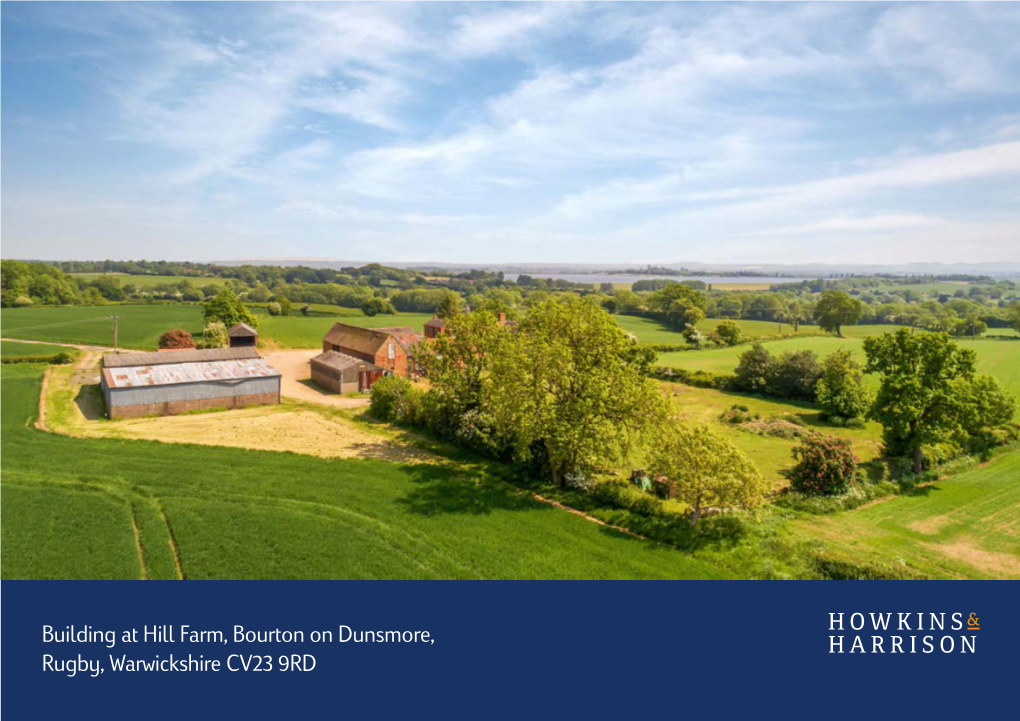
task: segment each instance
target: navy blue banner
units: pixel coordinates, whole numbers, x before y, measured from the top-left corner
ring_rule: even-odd
[[[985,715],[1006,702],[1018,678],[1020,583],[504,582],[246,582],[242,583],[2,582],[2,711],[7,719],[69,717],[189,719],[317,715],[367,717],[441,714],[447,717],[598,716],[711,713],[718,719],[748,713],[823,717],[868,714]]]

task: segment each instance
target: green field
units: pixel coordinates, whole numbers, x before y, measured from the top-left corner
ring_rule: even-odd
[[[74,349],[57,347],[47,344],[26,343],[5,341],[0,343],[0,357],[6,358],[15,357],[42,356],[51,356],[64,351],[74,353]]]
[[[113,346],[113,322],[107,316],[119,314],[119,345],[124,348],[141,349],[156,349],[159,335],[171,328],[180,327],[196,335],[202,335],[203,311],[201,304],[176,304],[142,304],[49,308],[7,308],[0,310],[0,323],[4,337],[43,341],[106,346]],[[281,348],[321,348],[322,338],[335,320],[327,316],[300,316],[272,317],[260,308],[255,308],[260,323],[259,330],[262,340]],[[364,327],[409,326],[419,331],[432,314],[407,314],[366,316],[359,310],[343,309],[354,314],[336,318],[346,323]]]
[[[132,275],[123,273],[74,273],[69,275],[74,278],[84,281],[89,281],[102,277],[112,277],[120,281],[121,286],[131,284],[140,289],[150,288],[161,284],[176,284],[186,280],[190,282],[194,287],[199,288],[208,285],[225,286],[228,279],[216,277],[178,276]]]
[[[940,482],[886,501],[841,514],[803,519],[797,522],[799,529],[807,535],[833,542],[856,555],[894,562],[901,560],[931,574],[977,578],[1020,578],[1020,452],[1014,452]]]
[[[396,326],[409,326],[421,333],[425,322],[432,318],[432,314],[403,313],[395,315],[364,316],[359,310],[356,315],[347,315],[340,317],[313,316],[305,317],[297,315],[285,316],[272,316],[259,312],[259,334],[264,341],[272,341],[278,348],[308,348],[321,347],[323,337],[336,321],[368,328]]]
[[[977,371],[994,376],[1012,393],[1020,395],[1020,341],[980,339],[974,341],[961,339],[958,343],[963,347],[975,350],[978,358]],[[740,357],[750,346],[742,345],[729,348],[695,351],[685,351],[658,354],[658,363],[663,366],[730,374],[735,368]],[[823,357],[839,349],[849,349],[860,362],[864,362],[863,335],[841,339],[833,337],[815,337],[795,338],[771,341],[763,345],[774,355],[796,350],[811,350]],[[861,326],[860,328],[883,328],[889,330],[890,326]],[[869,383],[877,383],[876,376],[867,376]]]
[[[614,315],[613,317],[622,328],[636,337],[641,344],[650,345],[682,344],[686,343],[682,335],[664,322],[651,318],[626,315]],[[783,334],[794,334],[793,326],[783,324],[781,332],[778,323],[767,321],[744,320],[735,320],[744,335],[753,337]],[[705,319],[696,325],[702,333],[711,333],[723,319]],[[801,325],[801,333],[818,333],[817,327],[809,327]]]
[[[329,460],[295,454],[137,441],[73,438],[34,430],[27,421],[36,415],[42,370],[39,366],[4,366],[2,372],[2,437],[4,472],[0,483],[4,579],[50,577],[137,578],[142,575],[130,521],[134,517],[142,544],[145,573],[149,578],[173,578],[176,573],[169,542],[171,529],[184,574],[190,579],[243,578],[723,578],[728,573],[679,551],[637,540],[534,500],[492,476],[485,468],[444,462],[404,465],[374,460]]]

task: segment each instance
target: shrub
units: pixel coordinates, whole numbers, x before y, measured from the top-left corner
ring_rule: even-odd
[[[798,461],[790,473],[791,487],[794,491],[808,495],[832,495],[844,493],[853,485],[857,477],[857,468],[858,460],[853,452],[849,439],[819,434],[812,434],[802,439],[801,443],[793,449],[793,457]]]
[[[843,427],[850,428],[856,428],[854,429],[864,428],[866,424],[866,420],[864,418],[857,416],[859,417],[852,417],[847,419]]]
[[[282,307],[280,303],[276,302],[270,302],[267,306],[267,312],[272,316],[278,316],[282,315]]]
[[[217,321],[210,321],[205,324],[203,331],[203,345],[207,348],[216,348],[225,347],[228,343],[228,338],[227,329],[224,323]]]
[[[731,320],[722,320],[716,327],[713,334],[714,338],[721,344],[727,346],[735,346],[741,342],[741,333],[740,326],[735,322]]]
[[[811,401],[815,398],[816,386],[822,373],[816,354],[809,350],[785,352],[774,365],[772,375],[768,380],[768,392],[778,397]]]
[[[66,352],[59,352],[50,358],[49,363],[53,365],[64,365],[69,364],[74,361],[75,357],[72,353]]]
[[[407,379],[396,376],[387,376],[376,381],[372,386],[370,408],[372,415],[381,420],[408,425],[414,425],[420,422],[423,416],[422,410],[423,406],[421,391],[413,387],[412,383]]]
[[[742,354],[734,373],[734,386],[739,390],[752,393],[766,393],[772,385],[772,380],[775,372],[776,362],[770,352],[761,343],[755,343],[752,348]]]
[[[196,346],[191,334],[183,329],[175,328],[167,331],[160,336],[158,342],[159,349],[194,349]]]
[[[362,304],[361,309],[366,316],[374,316],[378,314],[395,314],[396,310],[392,303],[384,298],[373,297],[365,300]]]

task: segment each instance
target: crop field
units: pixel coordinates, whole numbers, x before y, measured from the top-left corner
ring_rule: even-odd
[[[798,529],[807,535],[829,541],[862,556],[872,556],[888,561],[904,560],[913,566],[933,574],[977,578],[1020,578],[1020,452],[1015,451],[998,457],[987,463],[932,485],[919,488],[910,493],[844,513],[826,516],[815,516],[797,521]]]
[[[47,344],[26,343],[18,342],[4,341],[0,343],[0,357],[7,358],[13,357],[46,356],[51,356],[63,351],[74,352],[71,348],[63,348]]]
[[[81,439],[36,430],[29,421],[36,416],[42,368],[21,365],[2,368],[2,431],[4,471],[0,488],[3,515],[4,579],[39,577],[140,578],[366,578],[723,578],[728,573],[689,555],[629,537],[537,501],[491,475],[485,466],[449,461],[409,464],[359,459],[324,459],[306,455],[137,440]]]
[[[977,351],[977,372],[994,376],[1012,393],[1020,395],[1020,342],[1011,340],[968,340],[960,339],[960,346]],[[721,373],[730,373],[735,369],[740,355],[748,350],[748,344],[735,347],[700,351],[685,351],[658,354],[658,363],[663,366]],[[859,362],[864,362],[863,336],[843,338],[818,336],[814,337],[794,338],[772,341],[764,344],[774,356],[786,351],[811,350],[823,357],[839,349],[850,350]],[[871,384],[877,383],[876,376],[865,376]],[[889,326],[871,326],[890,329]]]
[[[201,335],[203,324],[203,310],[200,304],[136,304],[77,307],[43,308],[7,308],[0,310],[0,323],[4,337],[43,341],[105,346],[113,346],[113,322],[107,316],[119,314],[119,343],[121,347],[141,350],[156,349],[159,335],[171,328],[182,328],[195,335]],[[284,317],[269,316],[262,308],[254,308],[259,318],[260,339],[270,347],[285,348],[321,348],[322,338],[334,320],[328,317],[291,315]],[[408,314],[365,316],[360,310],[344,309],[357,315],[345,315],[336,319],[363,327],[410,326],[420,330],[432,314]]]
[[[194,286],[199,288],[208,285],[225,286],[228,279],[217,277],[183,276],[132,275],[124,273],[71,273],[72,277],[85,281],[90,281],[102,277],[112,277],[118,279],[122,286],[130,284],[140,289],[151,288],[157,285],[168,284],[176,284],[186,280]]]

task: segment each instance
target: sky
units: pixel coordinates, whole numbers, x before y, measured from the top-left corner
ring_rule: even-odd
[[[6,258],[224,260],[249,259],[332,259],[418,262],[725,263],[805,263],[1006,262],[1020,259],[1020,4],[738,3],[439,3],[385,4],[153,3],[4,3],[2,12],[2,254]]]

